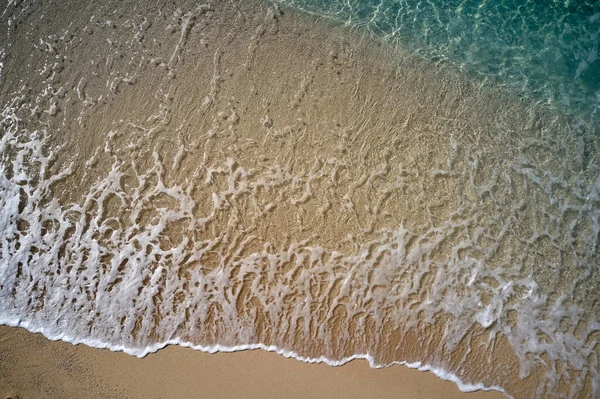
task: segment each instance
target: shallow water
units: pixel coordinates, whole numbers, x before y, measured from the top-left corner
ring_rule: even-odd
[[[470,388],[495,388],[517,397],[598,395],[599,280],[598,238],[600,230],[600,149],[589,101],[584,122],[579,111],[540,104],[546,89],[568,76],[547,71],[547,81],[530,79],[521,92],[506,88],[535,73],[523,69],[521,78],[508,72],[484,81],[472,74],[490,75],[481,58],[463,71],[457,50],[444,50],[449,62],[431,62],[444,49],[411,38],[409,30],[388,38],[372,37],[360,27],[373,10],[353,7],[344,15],[331,3],[325,14],[352,21],[351,28],[262,2],[149,4],[133,1],[84,5],[76,12],[63,3],[26,1],[6,4],[1,13],[0,101],[2,116],[0,147],[0,320],[3,324],[20,325],[54,338],[121,350],[141,357],[171,342],[210,351],[260,347],[300,358],[342,363],[354,357],[367,357],[374,367],[403,362],[431,369]],[[509,46],[495,39],[501,54]],[[570,78],[583,85],[585,74]],[[399,13],[406,17],[425,8]]]
[[[572,1],[556,0],[547,2],[510,0],[492,1],[464,1],[460,0],[416,1],[392,0],[367,1],[363,0],[339,1],[281,0],[286,4],[354,26],[365,27],[376,35],[395,41],[435,62],[445,61],[460,67],[473,78],[482,81],[490,80],[547,104],[594,124],[600,123],[597,109],[600,104],[600,62],[597,57],[600,34],[600,4],[595,1]]]

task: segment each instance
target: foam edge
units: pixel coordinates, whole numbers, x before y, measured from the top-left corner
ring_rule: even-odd
[[[431,372],[441,379],[447,381],[454,382],[462,392],[487,391],[499,391],[509,398],[515,399],[499,386],[486,386],[482,383],[473,384],[464,382],[455,374],[444,369],[419,362],[396,361],[386,365],[377,364],[371,354],[357,354],[337,360],[329,359],[323,356],[314,358],[302,356],[293,351],[284,349],[271,345],[270,346],[260,343],[231,346],[215,345],[209,346],[197,345],[177,338],[148,346],[141,349],[132,348],[121,345],[113,345],[99,340],[73,337],[63,334],[55,334],[42,327],[37,327],[26,321],[7,318],[9,319],[0,319],[0,325],[23,328],[32,333],[40,333],[49,340],[66,342],[76,345],[82,344],[96,349],[108,349],[114,352],[123,352],[134,357],[143,358],[151,353],[155,353],[170,345],[176,345],[187,348],[213,354],[218,352],[227,353],[249,350],[261,349],[268,352],[273,352],[288,358],[292,358],[307,363],[324,363],[333,367],[341,366],[353,360],[360,359],[367,360],[371,368],[384,368],[396,365],[403,365],[424,372]]]

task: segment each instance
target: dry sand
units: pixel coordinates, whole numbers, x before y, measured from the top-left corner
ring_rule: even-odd
[[[403,366],[394,366],[383,369],[371,369],[366,361],[357,360],[340,367],[333,367],[322,364],[309,364],[261,350],[227,353],[208,354],[186,348],[171,346],[141,359],[117,352],[61,342],[49,341],[40,334],[32,334],[21,328],[0,327],[0,398],[163,398],[370,398],[393,398],[402,399],[437,398],[498,399],[506,397],[498,392],[484,392],[462,393],[453,382],[442,381],[432,373],[419,371]]]

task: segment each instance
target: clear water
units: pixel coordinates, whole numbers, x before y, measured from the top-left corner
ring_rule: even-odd
[[[189,0],[153,4],[140,0],[93,2],[75,11],[61,2],[26,0],[0,4],[0,322],[42,332],[47,336],[143,356],[171,343],[208,351],[262,348],[306,360],[340,364],[360,356],[376,367],[405,362],[459,382],[463,389],[495,388],[522,397],[600,396],[599,350],[600,326],[600,144],[597,132],[599,7],[591,3],[425,2],[267,2],[257,1],[200,3]],[[297,8],[320,16],[308,17]]]
[[[337,1],[285,0],[281,1],[322,16],[326,16],[353,26],[365,27],[376,35],[382,36],[432,60],[449,62],[476,76],[481,81],[490,80],[544,103],[551,104],[589,123],[599,124],[600,118],[597,110],[600,103],[600,61],[598,57],[598,48],[600,36],[600,3],[593,0],[586,1],[556,0],[547,1],[527,0],[509,0],[487,1],[452,0],[404,1],[398,0],[364,1],[357,0]]]

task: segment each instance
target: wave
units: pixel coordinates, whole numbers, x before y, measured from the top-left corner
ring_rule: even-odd
[[[524,395],[512,382],[539,374],[527,395],[598,394],[598,237],[600,230],[600,182],[597,135],[544,107],[519,101],[502,90],[470,82],[460,74],[387,46],[383,52],[372,39],[261,3],[150,7],[144,14],[127,14],[133,4],[108,3],[90,13],[94,18],[45,26],[29,44],[36,52],[16,47],[20,6],[10,3],[2,17],[3,29],[15,29],[6,48],[7,85],[3,86],[0,152],[0,322],[42,332],[48,337],[142,356],[172,343],[207,351],[261,348],[305,360],[339,364],[363,356],[375,367],[400,363],[431,370],[465,389],[497,389],[514,396]],[[71,14],[58,6],[31,2],[29,15]],[[29,57],[32,69],[18,70],[18,57]],[[282,40],[297,52],[278,57]],[[89,59],[80,55],[94,49]]]

